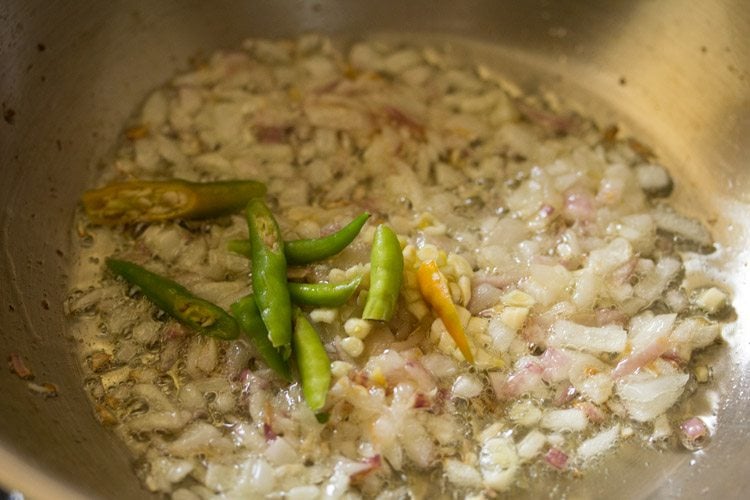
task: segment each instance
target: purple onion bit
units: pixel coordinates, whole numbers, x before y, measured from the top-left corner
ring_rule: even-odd
[[[687,449],[693,451],[701,449],[707,444],[709,433],[707,426],[699,417],[693,417],[680,423],[680,440],[683,446]]]

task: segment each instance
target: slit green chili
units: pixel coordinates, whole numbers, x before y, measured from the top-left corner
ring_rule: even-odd
[[[140,266],[131,262],[110,258],[105,261],[108,268],[131,284],[139,287],[142,293],[158,307],[177,320],[202,334],[224,340],[236,339],[239,335],[239,329],[235,320],[220,307],[194,295],[185,288],[174,281],[151,272]]]
[[[390,227],[380,224],[376,230],[373,240],[371,254],[370,286],[362,317],[364,319],[387,321],[391,319],[398,299],[402,282],[404,264],[402,250],[397,236]]]
[[[230,306],[232,312],[242,332],[246,334],[249,338],[260,356],[267,365],[286,380],[291,381],[291,376],[289,367],[279,351],[272,345],[268,337],[268,332],[262,319],[253,295],[249,295],[238,300]]]
[[[271,212],[261,199],[255,198],[248,203],[246,212],[252,251],[252,282],[256,303],[267,330],[269,339],[275,348],[282,348],[282,354],[288,358],[292,334],[292,314],[290,296],[287,286],[286,269],[286,260],[284,254],[284,245],[278,225]]]
[[[82,197],[83,206],[90,219],[95,223],[111,225],[138,222],[151,222],[178,219],[202,219],[228,214],[242,209],[251,198],[263,196],[266,191],[265,184],[250,180],[240,180],[198,183],[178,179],[166,181],[134,181],[111,184],[102,188],[86,191]]]
[[[284,243],[284,250],[287,263],[293,265],[302,265],[326,259],[339,253],[355,239],[370,216],[370,214],[365,212],[359,215],[348,224],[336,232],[322,238],[292,240]],[[250,258],[252,251],[251,241],[246,240],[230,240],[227,245],[228,250]]]
[[[311,409],[316,412],[324,407],[331,380],[330,360],[317,331],[304,314],[298,311],[296,315],[293,339],[293,349],[301,381],[303,394],[306,402]]]
[[[292,302],[301,305],[305,305],[319,307],[337,307],[346,303],[353,295],[357,289],[361,281],[361,277],[357,277],[348,282],[340,283],[298,283],[292,282],[288,283],[289,292]]]

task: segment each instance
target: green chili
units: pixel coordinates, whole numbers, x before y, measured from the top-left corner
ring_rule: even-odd
[[[276,348],[283,348],[284,358],[288,357],[292,334],[291,305],[286,276],[286,261],[284,255],[284,243],[277,223],[267,206],[261,199],[255,198],[248,203],[246,212],[252,250],[252,283],[256,302],[272,345]]]
[[[353,296],[361,281],[361,277],[357,277],[349,282],[341,283],[296,283],[292,282],[288,283],[289,292],[292,301],[299,305],[305,305],[319,307],[337,307],[346,303]]]
[[[285,242],[285,255],[289,264],[297,265],[301,265],[326,259],[339,253],[351,243],[357,236],[368,219],[370,214],[366,212],[359,215],[348,224],[338,231],[327,236],[313,239],[302,239]]]
[[[227,244],[227,249],[232,252],[243,256],[248,258],[252,258],[252,246],[249,240],[244,240],[236,239],[234,240],[230,240]]]
[[[331,375],[330,360],[315,328],[302,313],[297,312],[293,338],[293,345],[295,358],[300,375],[304,398],[311,409],[316,412],[324,406],[331,381]]]
[[[123,278],[131,284],[139,287],[142,293],[161,309],[182,323],[205,335],[225,340],[236,339],[239,335],[239,329],[235,320],[221,308],[205,300],[195,296],[179,284],[167,278],[158,275],[130,262],[110,258],[106,260],[107,267],[113,272]]]
[[[231,310],[240,328],[250,339],[260,356],[266,364],[278,374],[288,381],[291,381],[291,375],[288,365],[279,352],[271,343],[268,337],[268,332],[262,319],[253,295],[249,295],[231,304]]]
[[[302,265],[326,259],[339,253],[355,239],[370,216],[370,214],[365,212],[354,219],[348,224],[336,232],[322,238],[293,240],[285,242],[284,247],[285,256],[288,264],[295,265]],[[227,245],[228,250],[250,258],[252,251],[250,240],[230,240]]]
[[[83,206],[92,222],[110,225],[137,222],[153,222],[180,218],[187,219],[202,219],[226,214],[242,209],[251,198],[262,196],[266,193],[265,184],[256,181],[241,180],[200,183],[178,180],[164,181],[135,181],[111,184],[102,188],[86,191],[82,197]]]
[[[397,302],[403,277],[404,264],[402,250],[398,239],[393,230],[381,223],[376,230],[372,244],[371,257],[370,287],[362,317],[364,319],[381,320],[386,321],[391,319]]]

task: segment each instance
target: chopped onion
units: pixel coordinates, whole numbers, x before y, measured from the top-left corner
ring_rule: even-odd
[[[554,468],[560,470],[562,470],[566,468],[568,460],[568,455],[561,450],[553,447],[548,450],[544,457],[546,462]]]
[[[653,420],[673,405],[681,395],[684,387],[690,377],[685,373],[657,376],[640,372],[622,378],[617,384],[617,392],[631,418],[641,422]]]
[[[653,164],[646,164],[637,166],[635,171],[637,180],[641,188],[646,193],[654,195],[663,195],[668,194],[672,186],[672,182],[671,178],[667,172],[662,166]]]
[[[482,392],[483,388],[482,382],[475,376],[470,374],[465,374],[459,376],[455,381],[452,388],[452,393],[453,397],[465,399],[471,399],[477,397]]]
[[[664,314],[652,317],[638,316],[631,321],[630,334],[630,341],[633,351],[630,355],[618,363],[612,374],[613,378],[617,379],[634,372],[662,355],[669,347],[668,339],[676,319],[676,314]]]
[[[543,368],[533,357],[520,360],[519,363],[520,367],[514,372],[507,376],[496,372],[490,373],[490,378],[493,388],[498,399],[506,399],[516,397],[531,392],[542,392],[546,389],[542,378]]]
[[[234,487],[227,496],[233,498],[251,498],[266,495],[272,491],[276,482],[275,470],[265,459],[253,457],[241,463],[239,467],[238,479]]]
[[[297,452],[291,445],[288,440],[283,437],[275,437],[268,445],[265,451],[265,456],[271,464],[278,466],[295,462],[297,458]]]
[[[593,423],[596,424],[603,422],[605,418],[605,413],[597,406],[589,402],[584,402],[576,405],[583,410],[588,420]]]
[[[469,301],[468,308],[472,314],[477,314],[499,303],[503,293],[500,289],[486,282],[479,282],[474,285],[471,292],[471,300]]]
[[[709,231],[699,222],[681,215],[663,205],[658,207],[653,213],[654,218],[659,229],[675,235],[685,240],[696,243],[702,247],[711,247],[713,243]]]
[[[522,461],[527,461],[536,457],[541,451],[547,441],[546,436],[538,430],[532,430],[517,444],[517,449],[519,457]]]
[[[588,327],[565,320],[557,320],[552,327],[552,334],[548,340],[548,344],[555,347],[565,347],[594,353],[607,352],[617,353],[624,350],[627,339],[627,334],[622,328],[616,325],[610,325],[602,327]]]
[[[146,478],[146,484],[149,489],[153,491],[170,491],[172,484],[180,481],[186,477],[194,468],[193,463],[188,460],[165,457],[158,457],[150,462],[149,472]]]
[[[499,353],[507,352],[511,344],[516,337],[516,332],[509,326],[505,323],[499,315],[493,315],[489,322],[487,332],[492,340],[492,348]]]
[[[404,451],[409,459],[418,467],[422,468],[426,468],[430,466],[434,460],[436,451],[434,443],[431,437],[426,431],[424,427],[412,415],[399,422],[399,438]]]
[[[196,454],[201,453],[212,456],[216,456],[229,452],[233,449],[233,444],[229,439],[223,436],[221,432],[216,427],[204,422],[196,422],[191,425],[174,441],[168,444],[166,448],[173,455],[179,457],[189,457]]]
[[[642,150],[608,131],[600,143],[593,122],[579,128],[546,96],[527,99],[487,68],[461,64],[451,55],[383,40],[357,44],[345,55],[321,35],[306,35],[293,41],[247,40],[241,50],[218,52],[146,99],[136,122],[99,182],[179,178],[195,182],[253,179],[264,183],[284,239],[304,239],[333,234],[363,210],[376,216],[343,252],[309,266],[289,268],[287,279],[310,283],[342,283],[361,276],[361,289],[341,307],[314,309],[322,343],[332,359],[326,413],[317,415],[307,406],[301,382],[287,382],[262,363],[246,337],[219,342],[182,325],[105,270],[102,260],[109,256],[140,263],[224,309],[249,291],[247,259],[227,251],[227,242],[248,236],[242,212],[207,220],[180,220],[113,228],[92,225],[85,215],[76,220],[80,244],[65,312],[72,316],[96,416],[125,437],[143,467],[148,488],[180,499],[282,497],[339,499],[354,496],[404,497],[415,475],[444,475],[450,496],[500,496],[542,464],[561,471],[585,465],[637,430],[626,422],[655,420],[654,436],[668,424],[665,412],[683,393],[691,352],[716,340],[730,292],[718,282],[699,289],[690,275],[702,262],[697,255],[685,261],[664,230],[705,249],[712,243],[703,226],[649,200],[669,188],[670,178],[662,166],[647,164]],[[376,323],[360,319],[363,304],[372,292],[370,256],[376,226],[385,221],[397,232],[405,267],[394,318]],[[472,365],[462,359],[437,310],[429,308],[419,290],[416,269],[428,259],[439,263],[476,358]],[[704,421],[689,419],[680,428],[687,446],[695,446],[708,434]],[[25,379],[33,376],[18,354],[9,357],[11,372]],[[30,389],[52,396],[53,385],[29,384]],[[705,367],[695,372],[698,381],[708,379]],[[151,206],[155,201],[144,195],[138,203]]]
[[[147,413],[138,415],[130,418],[126,423],[127,428],[134,433],[139,433],[155,431],[175,431],[180,430],[190,421],[190,413],[186,411],[148,411]]]
[[[668,419],[666,415],[662,414],[653,421],[653,432],[651,436],[651,440],[656,441],[668,438],[672,433],[672,429]]]
[[[571,366],[572,359],[562,350],[550,347],[539,357],[539,362],[543,368],[542,378],[549,383],[554,383],[559,382],[568,378],[568,373]]]
[[[571,377],[576,391],[592,402],[597,404],[601,404],[607,401],[611,396],[613,388],[613,381],[611,375],[604,373],[595,373],[589,376]]]
[[[233,465],[228,465],[220,463],[209,463],[206,468],[205,485],[215,491],[222,492],[229,490],[235,485],[239,471],[237,467]]]
[[[687,318],[679,323],[674,329],[670,338],[670,342],[676,344],[675,349],[677,355],[681,358],[685,360],[689,359],[693,350],[706,347],[716,341],[720,333],[720,328],[718,324],[708,322],[702,318]]]
[[[448,481],[460,487],[471,488],[480,488],[482,485],[482,476],[475,468],[458,460],[452,459],[447,459],[444,464],[444,470]]]
[[[542,416],[542,411],[530,400],[522,400],[515,403],[508,412],[508,417],[517,424],[528,427],[535,425],[538,423]]]
[[[585,462],[605,452],[614,446],[619,436],[620,430],[620,425],[614,425],[614,426],[599,433],[581,443],[577,451],[577,458]]]
[[[690,450],[698,450],[705,446],[709,433],[708,429],[703,420],[697,417],[693,417],[680,423],[680,432],[681,430],[680,440],[684,447]]]
[[[571,409],[549,410],[543,414],[540,424],[544,428],[558,432],[569,431],[581,431],[585,429],[589,423],[585,413],[576,407]]]
[[[320,490],[317,486],[313,485],[303,485],[294,487],[285,492],[283,498],[286,500],[307,500],[321,497],[320,496]]]
[[[515,446],[509,438],[501,436],[497,436],[486,441],[482,447],[480,452],[479,461],[485,486],[498,491],[503,491],[508,489],[512,484],[518,469],[519,460]]]
[[[421,358],[421,363],[425,368],[429,372],[436,378],[448,377],[456,374],[458,370],[458,366],[455,360],[452,358],[443,354],[437,353],[430,353]]]

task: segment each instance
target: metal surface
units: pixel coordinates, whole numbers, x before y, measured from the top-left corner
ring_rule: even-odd
[[[616,121],[654,147],[677,181],[677,201],[710,223],[720,248],[713,258],[733,287],[733,302],[740,319],[723,333],[728,342],[716,352],[715,383],[700,399],[718,421],[718,432],[706,449],[696,454],[625,451],[577,481],[564,481],[552,490],[553,480],[540,481],[535,492],[583,498],[743,497],[750,484],[743,460],[750,454],[750,379],[749,280],[747,243],[750,224],[750,5],[743,0],[708,2],[678,0],[590,2],[413,1],[409,2],[321,1],[202,1],[56,2],[10,0],[0,4],[0,272],[0,358],[17,351],[27,359],[39,382],[52,381],[60,387],[60,396],[46,400],[28,391],[25,383],[4,369],[0,371],[0,485],[19,489],[36,498],[76,497],[141,498],[148,496],[137,481],[125,448],[94,420],[65,331],[62,304],[65,294],[69,228],[77,197],[95,174],[96,163],[115,142],[120,125],[145,95],[197,53],[237,44],[245,36],[278,36],[313,30],[354,37],[375,32],[424,33],[420,38],[453,37],[453,44],[500,68],[511,79],[531,87],[552,90],[574,101],[605,124]]]

